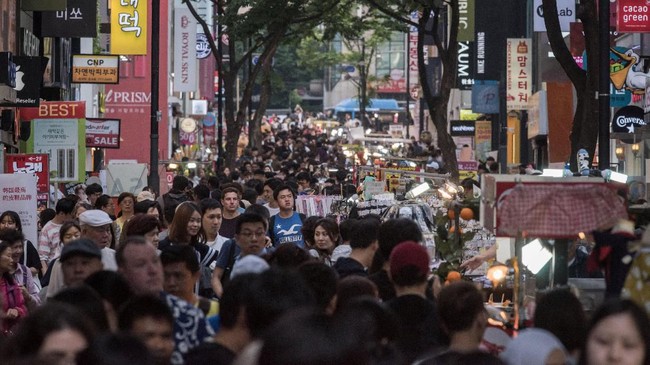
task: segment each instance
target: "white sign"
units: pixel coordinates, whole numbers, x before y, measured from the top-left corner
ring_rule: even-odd
[[[531,96],[529,102],[529,107],[527,129],[528,137],[529,139],[534,138],[540,135],[548,135],[548,121],[547,98],[546,90],[540,90]]]
[[[146,164],[133,163],[131,164],[110,164],[106,165],[106,178],[108,195],[113,196],[117,196],[123,192],[129,192],[135,194],[139,193],[147,184],[148,169]]]
[[[15,211],[19,215],[22,226],[22,231],[26,238],[35,244],[38,242],[37,229],[38,216],[37,215],[37,177],[33,174],[23,173],[25,174],[0,174],[0,213],[8,210]]]
[[[507,38],[506,54],[506,64],[506,98],[508,110],[527,110],[529,106],[528,102],[532,92],[532,41],[528,38]]]
[[[206,100],[191,100],[191,115],[207,115],[208,111],[208,101]]]
[[[566,32],[570,32],[570,23],[575,21],[575,16],[576,12],[575,7],[575,0],[557,0],[557,8],[561,31]],[[542,2],[542,0],[534,0],[533,10],[534,24],[534,32],[546,32]]]
[[[34,153],[45,153],[50,155],[50,169],[52,182],[58,182],[79,181],[78,171],[79,161],[79,119],[35,119],[31,122],[34,129]]]
[[[174,52],[173,67],[174,73],[173,92],[192,92],[197,90],[197,85],[196,81],[197,77],[196,40],[196,21],[189,9],[175,8],[174,37]]]

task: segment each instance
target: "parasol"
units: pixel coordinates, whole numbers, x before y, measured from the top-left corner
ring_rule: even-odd
[[[543,184],[535,185],[519,184],[509,192],[503,194],[497,208],[499,220],[498,234],[515,237],[521,234],[528,236],[546,238],[565,238],[574,237],[581,232],[589,232],[604,227],[611,227],[620,219],[627,218],[626,208],[622,198],[612,188],[601,184],[588,186],[580,185],[573,186],[568,184]]]

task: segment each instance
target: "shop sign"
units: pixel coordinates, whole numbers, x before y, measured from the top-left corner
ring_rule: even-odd
[[[88,118],[86,121],[86,147],[107,148],[120,149],[120,127],[121,119],[115,119],[93,118]]]
[[[474,64],[473,62],[475,46],[474,42],[458,42],[457,69],[457,78],[456,87],[462,90],[470,90],[474,82]]]
[[[635,133],[635,128],[642,127],[646,125],[644,118],[644,109],[637,106],[627,106],[618,110],[614,115],[612,122],[612,133]]]
[[[500,102],[499,99],[499,85],[497,81],[493,80],[476,80],[476,82],[472,87],[472,112],[486,114],[495,114],[499,113]]]
[[[173,92],[192,92],[197,90],[197,67],[196,36],[196,20],[188,9],[175,9],[174,20],[175,18],[174,37],[173,69],[174,75]]]
[[[208,57],[211,53],[212,51],[209,44],[208,37],[203,33],[197,33],[196,36],[196,46],[197,58],[200,59],[204,59]]]
[[[94,1],[82,0],[67,0],[67,5],[64,10],[50,11],[46,11],[42,12],[41,21],[41,35],[44,37],[70,37],[75,38],[86,37],[93,38],[97,36],[97,5]]]
[[[147,52],[147,11],[148,1],[136,0],[110,0],[111,10],[111,27],[110,40],[111,54],[126,55],[145,55]]]
[[[5,159],[6,165],[5,172],[14,174],[21,173],[30,173],[36,175],[37,179],[37,191],[39,195],[43,194],[47,195],[49,192],[49,177],[48,154],[6,154]]]
[[[29,174],[0,174],[0,205],[3,211],[10,210],[17,212],[20,218],[22,225],[22,232],[25,236],[25,238],[33,242],[37,242],[38,235],[37,230],[38,225],[37,204],[37,177]]]
[[[474,5],[476,0],[459,0],[458,4],[459,22],[458,41],[473,41],[475,34],[474,20],[475,14],[475,9]]]
[[[76,83],[105,84],[115,84],[119,83],[119,56],[115,55],[93,55],[80,54],[72,56],[72,77],[71,82]]]
[[[475,136],[475,121],[457,120],[450,120],[450,136]]]
[[[529,107],[527,129],[527,137],[530,139],[534,138],[540,135],[548,135],[548,111],[547,94],[545,90],[540,90],[531,96],[529,103]]]
[[[186,132],[180,129],[179,133],[179,137],[181,145],[192,145],[196,143],[197,143],[198,136],[196,131],[192,132]]]
[[[570,31],[570,24],[575,21],[575,16],[576,12],[575,7],[575,0],[557,0],[557,8],[561,31],[566,32]],[[534,24],[534,32],[546,32],[546,28],[544,20],[544,15],[543,11],[542,0],[534,0],[533,10]]]
[[[14,89],[16,92],[15,102],[6,102],[0,103],[0,106],[19,107],[38,106],[40,99],[40,88],[42,80],[41,57],[31,57],[17,56],[12,59],[16,66],[15,85]]]
[[[617,31],[623,33],[633,33],[650,32],[650,3],[645,0],[617,0],[617,13],[616,17]]]
[[[532,41],[528,38],[508,38],[506,44],[506,100],[508,110],[524,110],[529,109],[528,101],[532,93]]]

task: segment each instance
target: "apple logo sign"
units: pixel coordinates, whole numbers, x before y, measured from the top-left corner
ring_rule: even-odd
[[[22,79],[24,75],[24,71],[20,71],[21,66],[19,64],[16,68],[16,85],[14,89],[17,91],[21,91],[24,87],[25,85]]]

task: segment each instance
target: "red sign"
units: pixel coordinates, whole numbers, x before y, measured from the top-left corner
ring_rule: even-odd
[[[111,148],[120,148],[120,119],[111,119],[89,118],[86,121],[86,147]]]
[[[195,130],[195,132],[188,133],[181,130],[179,133],[180,141],[181,145],[191,145],[197,143],[198,135]]]
[[[39,197],[43,194],[49,194],[49,173],[48,154],[8,154],[5,156],[6,166],[5,172],[10,173],[34,173],[37,177],[37,192]]]
[[[81,101],[64,101],[46,102],[42,101],[38,107],[28,108],[20,108],[20,113],[21,119],[26,121],[36,119],[85,119],[85,102]]]
[[[617,12],[616,16],[617,24],[617,30],[624,33],[643,32],[650,32],[650,4],[645,0],[618,0],[617,5]]]

